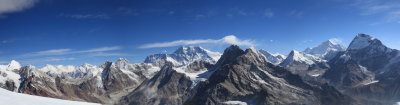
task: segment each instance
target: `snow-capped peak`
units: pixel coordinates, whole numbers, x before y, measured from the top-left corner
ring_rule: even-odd
[[[188,64],[194,61],[202,60],[207,61],[211,63],[214,63],[220,58],[221,54],[217,52],[213,52],[200,47],[193,47],[195,46],[186,47],[180,46],[175,52],[171,54],[157,54],[151,55],[146,58],[145,63],[154,63],[165,60],[173,63],[176,65],[181,65]]]
[[[8,68],[10,70],[17,69],[21,68],[21,67],[20,63],[14,60],[13,60],[9,63]]]
[[[345,49],[347,48],[339,44],[335,43],[331,42],[333,41],[327,40],[329,41],[326,41],[316,47],[312,48],[308,48],[303,51],[304,53],[313,55],[321,58],[325,58],[328,54],[334,54],[332,53],[337,54],[333,52],[343,51],[347,50]]]
[[[317,62],[324,62],[326,61],[318,57],[308,54],[303,53],[295,50],[292,50],[286,59],[279,65],[284,66],[285,66],[289,65],[294,62],[299,62],[304,63],[310,65],[315,64]]]
[[[88,64],[86,63],[80,66],[66,65],[52,65],[48,64],[41,68],[39,69],[43,72],[52,77],[59,76],[68,76],[72,78],[77,78],[82,77],[86,75],[91,76],[93,76],[101,72],[101,68],[94,65]]]
[[[286,57],[287,56],[277,53],[278,54],[273,54],[267,51],[263,50],[259,50],[260,54],[264,56],[267,60],[269,62],[276,65],[282,62]]]
[[[20,69],[21,68],[21,64],[18,62],[14,60],[10,61],[11,62],[7,65],[0,65],[0,70],[9,70]]]
[[[129,61],[127,59],[123,58],[119,58],[116,62],[116,64],[127,64]]]
[[[366,47],[370,45],[375,41],[379,41],[379,40],[369,35],[365,34],[358,34],[353,40],[350,44],[348,48],[350,50],[361,49]]]

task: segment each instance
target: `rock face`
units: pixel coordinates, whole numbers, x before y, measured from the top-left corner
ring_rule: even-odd
[[[241,101],[249,104],[264,105],[292,104],[323,105],[336,105],[340,104],[347,105],[353,104],[352,99],[344,95],[337,91],[332,87],[327,86],[315,87],[309,85],[303,82],[301,78],[298,75],[294,75],[283,68],[275,66],[269,63],[259,54],[255,50],[249,49],[245,51],[241,50],[238,46],[232,46],[227,48],[221,58],[214,67],[215,71],[209,78],[208,80],[199,84],[196,94],[184,104],[192,104],[201,105],[205,104],[210,105],[222,104],[229,101]]]

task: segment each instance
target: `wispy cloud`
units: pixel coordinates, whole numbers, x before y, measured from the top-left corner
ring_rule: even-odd
[[[354,3],[351,5],[357,8],[361,11],[360,15],[374,15],[378,16],[382,18],[381,22],[377,22],[373,23],[373,25],[390,22],[400,23],[400,1],[398,0],[354,0]]]
[[[31,59],[21,60],[21,63],[24,64],[35,64],[47,62],[52,62],[67,61],[74,60],[77,58],[69,57],[64,58],[66,57],[58,57],[60,58],[52,57],[47,57],[45,58],[39,58]]]
[[[111,17],[109,15],[105,14],[60,14],[60,16],[69,18],[78,19],[111,19]]]
[[[90,54],[90,56],[130,56],[130,54],[120,53],[111,53],[101,52],[97,52],[99,53]]]
[[[303,43],[308,43],[313,42],[313,40],[304,40]]]
[[[251,40],[242,40],[237,38],[237,37],[233,35],[230,35],[226,36],[221,39],[206,39],[188,40],[178,40],[169,42],[155,43],[146,44],[138,47],[141,48],[153,48],[164,47],[168,47],[184,45],[204,44],[232,44],[239,45],[250,46],[254,46],[255,44],[255,42]]]
[[[34,4],[38,2],[40,0],[0,0],[0,16],[3,17],[4,17],[4,14],[9,13],[17,12],[25,10],[34,6]]]
[[[24,55],[27,56],[36,56],[53,55],[65,55],[69,54],[86,53],[99,52],[110,51],[122,49],[122,47],[118,46],[113,46],[111,47],[106,47],[96,48],[84,50],[80,50],[64,49],[54,49],[42,51],[26,54]]]

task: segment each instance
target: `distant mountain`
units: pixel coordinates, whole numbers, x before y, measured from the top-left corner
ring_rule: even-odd
[[[20,75],[18,74],[21,67],[20,63],[14,60],[13,60],[7,65],[0,65],[0,87],[11,91],[17,91],[20,84]]]
[[[145,63],[154,63],[162,61],[166,61],[171,62],[175,65],[186,65],[192,63],[192,62],[201,60],[206,61],[210,63],[214,63],[218,60],[221,55],[221,54],[217,52],[213,52],[200,47],[195,47],[192,46],[188,47],[179,47],[174,53],[170,54],[154,54],[147,57],[146,58],[144,62]]]
[[[312,55],[328,60],[332,59],[338,52],[345,51],[346,49],[347,48],[342,45],[335,43],[331,42],[333,41],[327,40],[329,41],[326,41],[316,47],[312,48],[308,48],[303,51],[304,53]]]
[[[281,63],[286,57],[285,55],[279,54],[274,54],[270,53],[267,51],[263,50],[259,50],[260,53],[265,57],[267,61],[275,65],[277,65]]]

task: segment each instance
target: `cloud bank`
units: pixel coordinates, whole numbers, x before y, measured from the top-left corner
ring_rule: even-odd
[[[19,12],[30,8],[34,6],[34,4],[38,2],[38,0],[0,0],[0,16],[1,16],[7,13]]]
[[[253,41],[249,40],[242,40],[237,38],[237,37],[233,35],[229,35],[227,36],[226,36],[221,39],[206,39],[188,40],[178,40],[169,42],[155,43],[146,44],[138,47],[141,48],[154,48],[165,47],[169,47],[185,45],[202,44],[230,44],[248,46],[253,46],[255,45]]]

